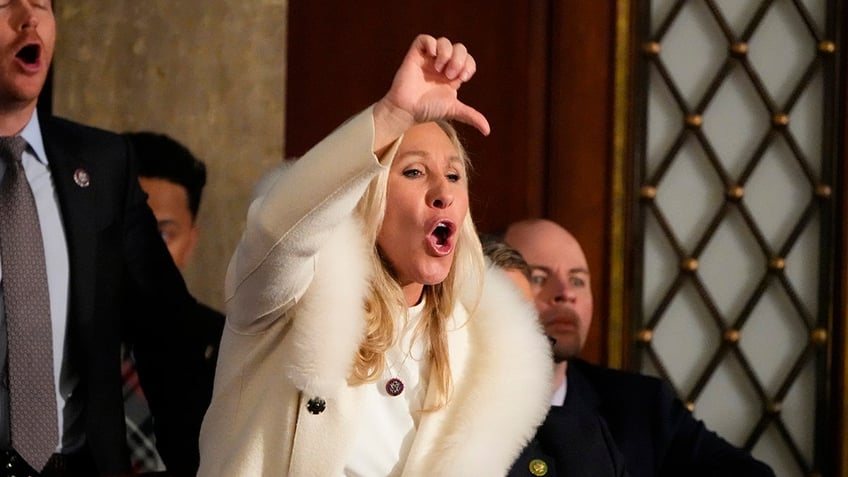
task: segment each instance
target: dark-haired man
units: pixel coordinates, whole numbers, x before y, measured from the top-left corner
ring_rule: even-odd
[[[159,231],[177,267],[181,270],[188,264],[198,243],[200,231],[197,221],[203,190],[206,183],[206,166],[186,147],[168,135],[148,131],[125,133],[137,155],[139,183],[147,196],[147,201],[156,219]],[[124,395],[127,418],[127,435],[134,472],[159,471],[161,464],[154,445],[153,424],[143,391],[134,374],[134,364],[131,354],[125,348],[123,372],[125,377]],[[224,316],[219,312],[199,302],[190,315],[193,330],[191,340],[185,344],[192,357],[201,361],[203,372],[194,390],[198,395],[198,413],[203,413],[210,400],[219,345],[224,324]]]

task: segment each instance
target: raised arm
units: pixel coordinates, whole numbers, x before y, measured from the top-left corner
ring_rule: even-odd
[[[440,119],[453,119],[473,125],[486,135],[489,131],[488,122],[481,113],[457,100],[457,90],[475,74],[476,64],[464,45],[420,34],[413,42],[396,73],[389,92],[372,107],[349,120],[315,146],[286,171],[270,182],[267,190],[251,203],[245,232],[228,268],[226,287],[228,322],[239,331],[247,333],[258,332],[277,319],[302,296],[312,280],[316,255],[328,234],[343,220],[351,215],[356,204],[373,178],[392,162],[393,151],[404,132],[415,124]]]

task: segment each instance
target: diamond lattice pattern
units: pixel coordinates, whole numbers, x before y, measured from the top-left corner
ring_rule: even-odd
[[[817,397],[826,388],[820,377],[828,342],[826,305],[818,302],[823,284],[821,243],[829,232],[824,227],[831,200],[831,165],[822,153],[825,67],[836,47],[824,34],[828,7],[827,0],[661,0],[650,2],[651,31],[642,33],[642,60],[647,62],[646,134],[639,177],[643,256],[637,339],[640,369],[667,379],[695,414],[724,437],[771,464],[779,475],[816,475],[820,462],[814,445]]]

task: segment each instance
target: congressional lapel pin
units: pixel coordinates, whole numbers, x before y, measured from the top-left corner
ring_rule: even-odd
[[[543,460],[539,459],[532,459],[529,464],[529,469],[531,473],[535,476],[540,476],[538,477],[545,476],[548,472],[548,467],[547,463]]]
[[[89,187],[90,183],[90,175],[84,168],[79,168],[74,171],[73,177],[74,181],[79,187],[84,188]]]

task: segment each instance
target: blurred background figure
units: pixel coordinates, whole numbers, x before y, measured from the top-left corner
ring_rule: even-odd
[[[535,437],[518,459],[509,473],[510,477],[539,475],[581,477],[733,476],[774,476],[769,467],[753,458],[747,451],[737,448],[710,430],[687,409],[667,384],[656,378],[597,366],[577,358],[585,344],[593,313],[590,271],[582,248],[573,235],[552,220],[530,219],[514,223],[508,227],[504,240],[516,249],[527,262],[531,271],[531,283],[541,324],[553,342],[555,369],[550,412]]]
[[[534,296],[531,284],[531,269],[519,252],[509,245],[491,235],[481,235],[481,241],[484,254],[495,267],[501,268],[521,292],[524,297],[529,301],[534,302]]]
[[[165,134],[144,131],[125,133],[135,151],[138,167],[139,183],[148,196],[147,201],[156,219],[159,231],[177,267],[182,271],[189,262],[196,248],[200,234],[197,218],[203,191],[206,181],[206,165],[193,155],[187,147]],[[127,435],[134,473],[161,470],[163,465],[156,451],[151,417],[142,388],[138,382],[131,350],[125,348],[123,352],[123,364],[125,408],[127,424]],[[198,376],[198,391],[202,394],[199,405],[208,405],[224,320],[223,314],[199,302],[188,321],[194,327],[188,335],[197,339],[185,345],[191,348],[191,356],[202,361],[203,376]]]

